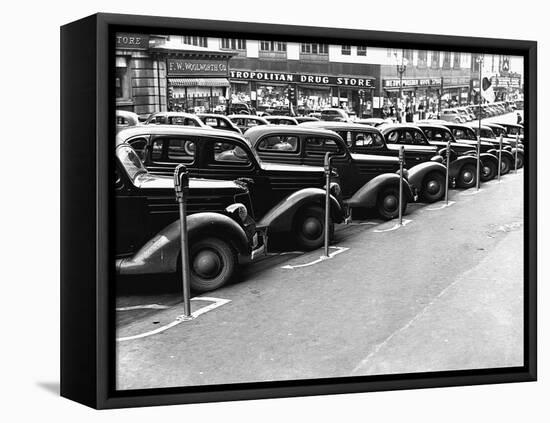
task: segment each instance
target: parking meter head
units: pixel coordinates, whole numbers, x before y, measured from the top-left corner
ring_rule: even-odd
[[[179,164],[174,171],[174,186],[176,193],[176,197],[179,201],[188,191],[189,185],[189,177],[187,169],[185,165]]]

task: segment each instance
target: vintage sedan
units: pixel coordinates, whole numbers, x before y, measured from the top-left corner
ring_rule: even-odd
[[[478,140],[477,137],[476,132],[473,128],[473,126],[467,125],[448,123],[444,123],[444,126],[450,129],[453,135],[458,142],[468,144],[477,149]],[[501,151],[501,174],[503,175],[509,173],[514,163],[514,157],[513,153],[516,150],[504,147]],[[497,138],[485,138],[481,137],[480,142],[480,153],[489,153],[498,157],[499,153],[499,144]]]
[[[116,110],[116,126],[117,132],[123,129],[133,126],[140,125],[139,116],[135,113],[123,110]]]
[[[522,124],[513,123],[505,122],[494,122],[506,129],[508,139],[513,137],[514,141],[519,134],[519,139],[521,143],[525,143],[526,141],[524,138],[524,128]]]
[[[233,123],[226,115],[216,114],[211,113],[209,114],[203,113],[205,114],[198,114],[197,117],[205,124],[215,129],[225,130],[235,132],[240,134],[242,133],[238,126]]]
[[[326,121],[338,121],[347,122],[352,120],[349,115],[345,110],[337,108],[329,108],[321,110],[321,114],[320,119]]]
[[[261,160],[243,137],[238,134],[227,131],[172,125],[146,125],[119,132],[116,138],[116,144],[129,144],[136,150],[151,175],[172,175],[176,166],[181,163],[187,166],[190,176],[202,178],[222,180],[240,180],[249,185],[252,203],[248,210],[257,222],[258,228],[265,228],[267,233],[290,234],[299,248],[310,250],[323,246],[325,225],[324,221],[325,181],[323,167],[301,166],[265,163]],[[336,180],[332,186],[330,232],[334,223],[342,222],[344,218],[343,210],[338,200],[340,188]]]
[[[295,119],[299,124],[307,122],[312,122],[319,121],[320,119],[316,117],[310,116],[294,116]]]
[[[147,125],[155,124],[160,125],[172,125],[191,126],[208,128],[208,126],[195,114],[180,112],[157,112],[151,114],[144,123]]]
[[[178,205],[174,193],[173,177],[153,175],[145,168],[135,151],[128,144],[122,143],[116,147],[115,184],[115,232],[116,272],[120,275],[175,273],[181,271],[180,225]],[[230,181],[219,181],[191,178],[189,182],[189,193],[187,197],[190,272],[192,289],[197,292],[209,291],[220,287],[230,281],[238,265],[247,263],[263,250],[265,246],[257,234],[255,223],[248,213],[251,204],[248,189],[241,183]]]
[[[453,162],[458,156],[477,156],[477,150],[470,144],[457,142],[449,128],[441,124],[431,123],[418,123],[418,127],[420,127],[426,136],[431,145],[435,145],[440,149],[439,154],[445,157],[447,144],[450,141],[450,161]],[[488,153],[481,153],[480,156],[481,165],[480,170],[480,179],[483,183],[496,177],[498,173],[498,159],[495,155]],[[477,172],[477,163],[476,170]]]
[[[268,125],[269,123],[262,117],[254,115],[235,114],[233,115],[228,115],[228,118],[240,129],[242,133],[245,133],[249,128],[254,127],[260,125]]]
[[[393,162],[399,154],[399,145],[387,145],[382,134],[378,129],[368,125],[344,122],[327,122],[323,121],[318,122],[301,124],[302,127],[327,129],[336,132],[345,142],[347,148],[356,162],[360,163],[368,159],[369,164],[375,167],[379,165],[378,161],[384,162],[389,155]],[[408,168],[408,182],[413,190],[422,201],[431,202],[438,201],[444,196],[446,169],[443,165],[434,161],[427,161]]]
[[[264,118],[269,124],[280,125],[298,125],[299,123],[294,117],[288,116],[275,115],[271,115],[269,116],[265,116]]]
[[[398,216],[399,212],[398,198],[399,194],[399,162],[397,157],[385,157],[350,153],[341,137],[333,131],[315,128],[308,128],[300,126],[267,126],[250,129],[245,136],[260,157],[262,161],[280,165],[286,163],[298,166],[308,165],[319,166],[323,165],[326,152],[332,153],[332,164],[336,169],[341,187],[341,193],[349,215],[355,209],[375,209],[383,219],[392,219]],[[406,209],[407,203],[413,200],[414,196],[409,184],[405,179],[404,184],[404,190],[403,213]]]
[[[502,135],[503,139],[502,142],[503,146],[510,150],[517,145],[521,150],[524,150],[524,146],[521,138],[519,144],[517,141],[515,136],[509,134],[507,128],[500,124],[489,122],[484,122],[483,125],[489,127],[493,132],[498,139]]]
[[[388,145],[404,146],[405,150],[405,158],[407,167],[411,167],[417,164],[435,160],[443,160],[439,154],[440,148],[430,143],[423,132],[418,126],[410,124],[386,124],[379,127],[385,138]],[[449,170],[449,175],[452,184],[460,188],[470,188],[476,185],[476,170],[477,162],[473,157],[463,156],[457,158],[451,162]]]

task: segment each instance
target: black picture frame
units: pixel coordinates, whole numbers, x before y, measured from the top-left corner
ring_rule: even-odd
[[[537,173],[537,43],[528,41],[299,26],[293,26],[99,13],[61,27],[61,395],[97,409],[157,405],[375,391],[514,382],[533,381],[537,378],[536,321]],[[227,37],[288,40],[314,40],[318,42],[360,44],[362,40],[369,40],[369,46],[479,52],[522,56],[524,60],[525,102],[525,136],[529,138],[527,167],[525,171],[524,200],[525,207],[524,256],[524,363],[523,367],[374,376],[368,376],[140,390],[117,392],[113,389],[114,367],[114,339],[112,277],[110,218],[111,211],[109,175],[113,165],[109,146],[114,134],[114,117],[113,80],[114,32],[173,34],[187,32]]]

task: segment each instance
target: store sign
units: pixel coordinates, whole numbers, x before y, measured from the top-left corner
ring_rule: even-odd
[[[437,86],[441,85],[441,78],[419,78],[413,79],[407,78],[402,80],[398,79],[383,79],[383,88],[399,88],[401,83],[401,87],[416,87]]]
[[[237,80],[251,80],[267,82],[272,82],[295,83],[299,84],[349,86],[353,87],[374,88],[374,78],[334,76],[310,74],[296,74],[273,72],[239,71],[231,70],[229,78]]]
[[[116,35],[116,48],[125,49],[136,49],[141,50],[149,48],[149,36],[141,34],[130,34],[122,33]]]
[[[506,77],[500,76],[498,77],[493,77],[491,78],[492,86],[498,88],[520,88],[520,78],[518,77]]]
[[[228,72],[227,61],[213,60],[178,59],[167,59],[167,71],[169,76],[227,76]]]

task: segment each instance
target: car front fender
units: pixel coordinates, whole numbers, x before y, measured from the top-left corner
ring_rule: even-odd
[[[291,231],[295,215],[303,207],[309,205],[317,205],[324,208],[325,200],[325,191],[319,188],[304,188],[289,195],[267,212],[261,220],[257,224],[257,228],[266,228],[271,232],[286,232]],[[343,221],[344,217],[344,212],[341,205],[335,197],[331,194],[330,198],[331,206],[331,217],[335,223],[339,223]]]
[[[390,187],[398,188],[400,177],[398,174],[390,173],[386,173],[377,176],[365,184],[347,201],[347,205],[351,208],[371,208],[376,206],[379,192],[383,189]],[[404,178],[403,183],[403,195],[410,201],[414,199],[414,195],[408,182]]]
[[[496,165],[494,166],[498,166],[498,157],[493,154],[489,153],[481,153],[480,156],[480,160],[483,162],[492,162]]]
[[[160,231],[137,251],[133,256],[117,260],[116,265],[117,274],[130,275],[160,273],[172,273],[177,270],[180,251],[180,221],[179,219]],[[213,236],[229,242],[240,256],[249,256],[251,252],[250,244],[244,230],[239,224],[229,217],[220,213],[206,212],[192,214],[187,217],[187,225],[190,247],[195,240],[208,236]]]
[[[424,178],[428,173],[433,172],[441,173],[445,179],[446,171],[446,166],[438,162],[429,161],[414,166],[408,170],[409,175],[408,180],[409,184],[414,188],[419,189],[422,187],[422,182]]]
[[[450,163],[449,168],[449,177],[452,178],[456,178],[458,175],[460,171],[465,164],[472,164],[473,166],[477,166],[477,161],[476,157],[472,156],[461,156],[456,159]]]

